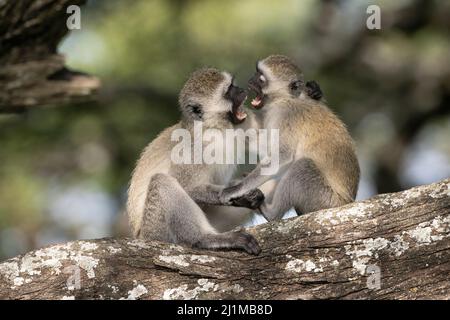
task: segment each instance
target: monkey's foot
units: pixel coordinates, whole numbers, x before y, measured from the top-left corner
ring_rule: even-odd
[[[242,231],[235,231],[231,234],[233,245],[233,247],[244,250],[248,253],[250,254],[257,255],[261,252],[261,249],[257,241],[253,236],[246,232]]]
[[[236,198],[232,198],[230,201],[232,206],[242,207],[246,207],[252,209],[257,209],[264,201],[265,197],[261,190],[257,189],[253,189],[244,195]]]

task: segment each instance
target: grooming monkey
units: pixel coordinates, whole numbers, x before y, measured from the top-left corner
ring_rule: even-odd
[[[259,206],[265,198],[259,189],[251,190],[224,202],[218,197],[222,190],[230,181],[237,165],[231,164],[176,164],[171,161],[171,152],[176,143],[170,140],[175,129],[187,129],[193,137],[194,120],[201,121],[204,129],[212,128],[220,130],[231,129],[245,120],[246,114],[241,107],[246,98],[246,91],[234,85],[230,74],[211,68],[206,68],[194,72],[185,84],[179,95],[179,103],[182,113],[182,119],[178,124],[166,129],[145,148],[133,173],[128,193],[127,212],[134,237],[189,245],[201,248],[231,248],[242,249],[252,254],[258,254],[260,250],[258,243],[250,234],[240,231],[219,232],[216,228],[226,216],[206,215],[203,208],[220,205],[233,206],[242,206],[255,209]]]
[[[244,207],[230,206],[205,205],[201,207],[206,213],[208,218],[214,220],[214,226],[217,230],[226,231],[249,222],[250,222],[256,211]],[[235,123],[234,128],[243,130],[260,128],[262,121],[262,111],[252,108],[246,113],[245,120],[239,123]],[[308,81],[306,84],[305,94],[304,98],[309,99],[321,100],[323,96],[320,86],[314,81]],[[265,196],[270,198],[273,194],[273,191],[276,181],[269,181],[260,188]],[[254,150],[248,142],[246,148],[248,152],[257,154],[259,150]],[[242,178],[242,177],[233,177],[229,185],[237,184]]]
[[[360,171],[353,142],[345,126],[324,103],[306,97],[319,97],[314,94],[316,82],[305,86],[301,71],[288,57],[280,55],[272,55],[258,62],[256,73],[249,81],[249,88],[256,93],[256,97],[252,102],[253,107],[262,111],[262,127],[269,129],[279,129],[279,170],[273,175],[261,175],[261,163],[239,183],[223,190],[220,197],[225,201],[241,196],[250,190],[260,187],[269,180],[278,180],[274,187],[271,202],[262,204],[258,211],[269,221],[281,218],[283,214],[293,207],[298,214],[342,205],[354,201],[358,187]]]
[[[237,127],[245,130],[258,128],[259,129],[264,128],[264,109],[253,107],[248,114],[247,120]],[[312,80],[306,82],[304,91],[299,98],[304,99],[311,99],[319,101],[325,101],[323,98],[323,93],[318,83]],[[275,188],[280,178],[276,176],[263,183],[259,188],[263,193],[265,197],[265,201],[267,202],[271,200],[273,196]],[[245,208],[227,207],[220,207],[226,209],[228,214],[230,211],[230,218],[233,213],[239,217],[239,213],[245,212]],[[241,177],[233,179],[229,185],[237,185],[248,173],[248,171],[242,174]],[[261,155],[258,154],[258,150],[254,149],[249,144],[248,149],[249,152],[255,154],[261,158]]]

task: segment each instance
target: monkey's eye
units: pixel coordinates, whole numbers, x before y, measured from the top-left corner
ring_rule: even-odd
[[[263,84],[266,80],[267,79],[263,76],[265,75],[260,75],[259,78],[259,79]]]

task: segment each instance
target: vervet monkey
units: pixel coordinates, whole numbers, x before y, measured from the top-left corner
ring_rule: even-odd
[[[224,202],[220,200],[219,195],[223,188],[229,183],[237,166],[233,164],[179,164],[171,162],[171,152],[176,143],[172,139],[172,133],[177,129],[186,129],[194,136],[194,121],[201,121],[204,129],[213,128],[223,131],[245,121],[246,114],[241,107],[246,98],[246,91],[234,85],[232,76],[226,72],[221,72],[212,68],[204,68],[193,73],[185,84],[179,95],[179,103],[182,113],[182,120],[174,126],[166,129],[145,148],[133,173],[128,193],[127,211],[133,235],[140,238],[183,244],[201,248],[233,248],[242,249],[252,254],[259,254],[260,248],[253,236],[240,230],[236,231],[218,232],[215,226],[220,224],[223,217],[216,215],[207,217],[201,207],[214,205],[243,206],[253,209],[259,207],[264,198],[260,190],[251,190]]]
[[[293,207],[298,214],[339,206],[354,201],[358,187],[360,172],[353,141],[341,120],[323,103],[306,97],[311,91],[311,83],[306,87],[300,70],[288,57],[280,55],[272,55],[258,62],[256,73],[249,81],[249,88],[256,93],[256,97],[252,102],[252,106],[263,111],[262,126],[267,129],[279,129],[279,169],[274,175],[261,175],[261,163],[239,183],[223,190],[220,196],[223,202],[238,197],[272,179],[278,179],[271,202],[265,202],[258,211],[269,221],[281,218],[283,214]]]
[[[246,130],[258,128],[259,129],[264,129],[264,111],[259,108],[250,107],[246,121],[236,127]],[[323,93],[319,84],[316,81],[312,80],[306,82],[305,87],[304,94],[301,95],[300,99],[312,99],[325,101],[323,98]],[[273,196],[275,188],[279,180],[278,176],[270,179],[260,186],[259,189],[264,193],[266,202],[271,200]],[[245,212],[246,208],[228,207],[220,207],[226,209],[230,220],[233,215],[240,219],[239,213]],[[236,185],[247,175],[249,171],[247,171],[231,181],[230,185]],[[248,152],[258,156],[258,150],[249,145],[248,146]]]
[[[224,231],[228,230],[237,226],[246,224],[251,225],[254,221],[255,211],[244,207],[228,206],[203,206],[202,208],[207,214],[208,218],[212,218],[216,221],[215,225],[216,229]],[[239,124],[235,125],[234,129],[240,129],[244,130],[262,128],[262,119],[263,111],[250,107],[246,109],[247,116],[245,120]],[[306,82],[305,97],[306,99],[311,98],[311,99],[320,100],[324,97],[318,82],[313,81]],[[277,181],[276,179],[272,179],[263,184],[259,189],[262,191],[265,197],[266,201],[272,198]],[[258,151],[253,144],[247,143],[246,150],[249,154],[252,153],[257,156]],[[241,172],[240,175],[233,178],[229,185],[235,185],[247,174]],[[247,171],[253,167],[244,166]]]

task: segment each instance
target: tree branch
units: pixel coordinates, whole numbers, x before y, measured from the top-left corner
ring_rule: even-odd
[[[167,243],[126,239],[106,239],[72,242],[40,249],[8,260],[0,264],[0,299],[230,299],[234,298],[243,299],[410,299],[423,298],[450,299],[450,178],[438,183],[419,187],[393,194],[380,195],[368,200],[333,209],[325,210],[282,221],[260,225],[249,230],[259,241],[263,250],[259,256],[251,256],[242,252],[197,250]],[[380,276],[379,289],[376,283],[378,267]]]
[[[17,112],[29,107],[54,104],[61,104],[91,100],[93,95],[100,86],[100,81],[96,78],[83,73],[69,70],[64,66],[65,58],[57,53],[57,45],[68,31],[66,21],[69,16],[66,12],[66,8],[71,4],[80,5],[86,2],[85,0],[7,0],[0,3],[0,112]]]

